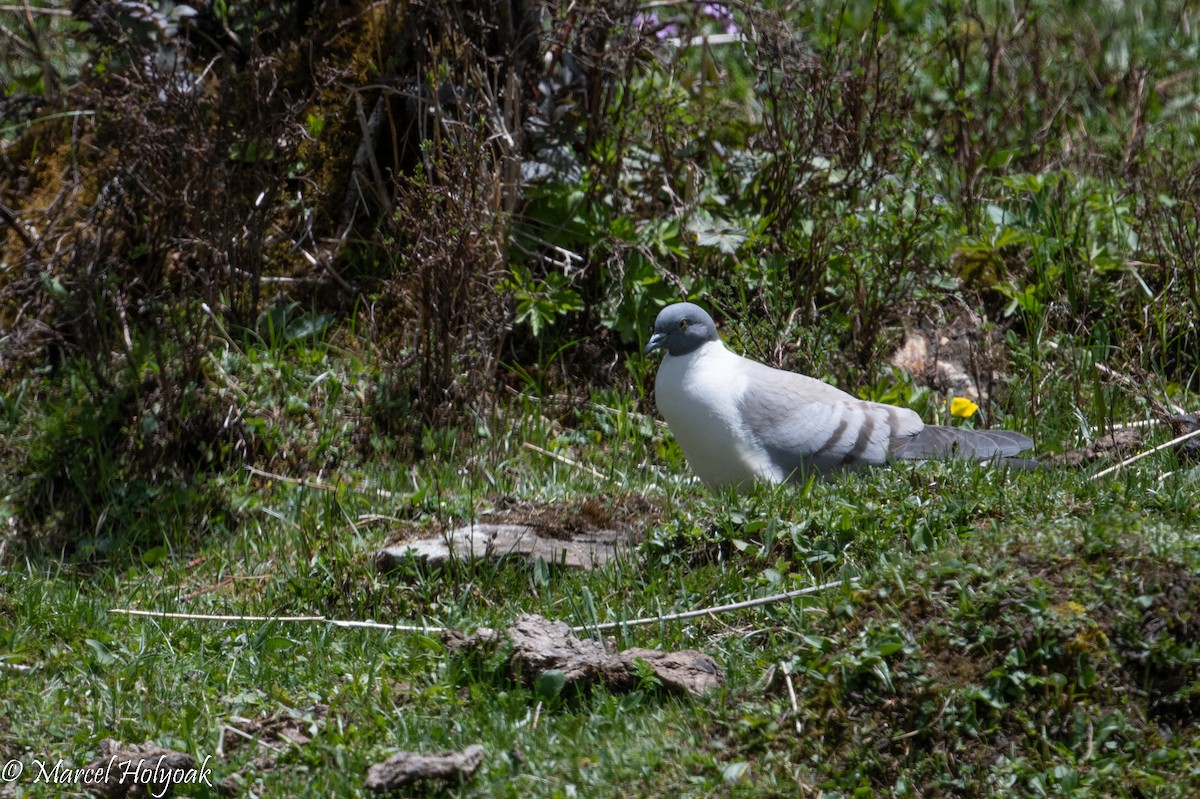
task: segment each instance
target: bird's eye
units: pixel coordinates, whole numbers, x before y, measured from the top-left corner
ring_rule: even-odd
[[[680,330],[684,330],[689,326],[689,321],[685,319],[679,321],[678,327]]]

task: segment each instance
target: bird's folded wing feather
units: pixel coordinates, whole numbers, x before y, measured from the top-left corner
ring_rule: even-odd
[[[898,443],[893,452],[894,457],[905,459],[917,459],[957,457],[976,460],[987,460],[1011,457],[1033,446],[1033,440],[1022,434],[1006,430],[977,430],[934,425],[926,425],[916,436]]]
[[[910,439],[924,427],[917,413],[908,409],[864,401],[820,381],[795,373],[785,372],[751,362],[745,362],[747,386],[740,399],[739,410],[747,432],[759,445],[784,477],[798,470],[813,469],[823,472],[860,465],[885,463],[898,442]]]

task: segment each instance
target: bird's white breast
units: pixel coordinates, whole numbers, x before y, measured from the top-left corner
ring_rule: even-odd
[[[740,366],[741,359],[718,342],[708,342],[690,353],[680,356],[665,355],[656,376],[656,402],[694,472],[710,487],[744,484],[756,479],[779,482],[787,476],[776,474],[777,468],[748,444],[738,403],[747,386],[747,376]]]

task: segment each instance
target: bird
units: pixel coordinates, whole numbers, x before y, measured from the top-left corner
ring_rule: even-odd
[[[655,401],[693,471],[709,489],[745,488],[755,481],[775,484],[800,481],[867,466],[882,466],[898,460],[957,458],[983,462],[1008,458],[1033,447],[1033,440],[1010,430],[978,430],[927,424],[911,409],[860,399],[827,383],[799,373],[777,369],[736,354],[724,346],[711,315],[694,303],[681,302],[665,306],[659,313],[643,354],[666,350],[655,379]]]

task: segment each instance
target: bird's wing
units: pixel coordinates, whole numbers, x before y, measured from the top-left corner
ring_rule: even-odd
[[[883,464],[894,451],[925,428],[918,415],[909,409],[860,400],[834,387],[804,375],[778,370],[744,359],[740,365],[747,379],[738,408],[747,435],[785,478],[798,471],[816,470],[824,473],[849,467]]]
[[[1023,434],[1006,430],[979,430],[933,425],[927,425],[917,435],[897,444],[892,453],[895,458],[910,459],[946,458],[955,457],[976,460],[988,460],[1011,457],[1033,446],[1033,440]]]

